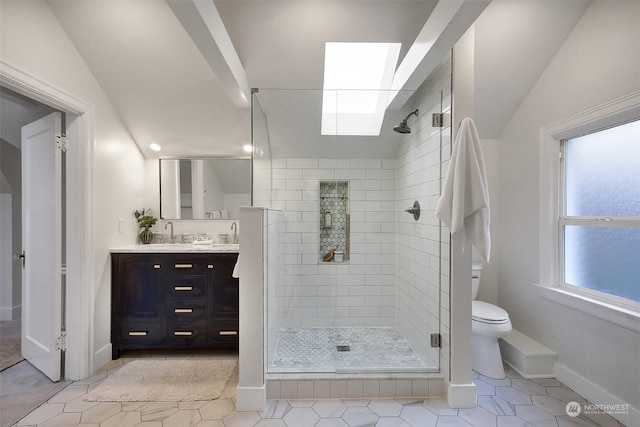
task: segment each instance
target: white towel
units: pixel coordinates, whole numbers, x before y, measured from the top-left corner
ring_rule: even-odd
[[[239,278],[239,266],[240,256],[238,253],[238,257],[232,273],[232,277],[235,278]]]
[[[472,227],[472,243],[488,263],[490,257],[491,243],[489,227],[490,217],[489,195],[485,168],[478,133],[474,124],[470,118],[466,118],[462,121],[452,149],[452,154],[442,193],[437,205],[435,215],[445,223],[452,234],[464,228],[466,223]]]

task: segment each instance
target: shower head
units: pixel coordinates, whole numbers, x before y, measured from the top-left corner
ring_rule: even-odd
[[[411,133],[411,130],[407,123],[408,118],[412,115],[418,116],[419,111],[417,108],[416,110],[410,113],[398,124],[394,126],[393,130],[398,133],[405,134]]]

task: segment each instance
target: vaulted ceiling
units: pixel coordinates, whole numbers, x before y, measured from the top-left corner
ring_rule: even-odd
[[[241,147],[250,142],[250,88],[271,89],[320,89],[322,85],[325,41],[402,42],[395,89],[415,90],[437,68],[461,35],[476,19],[475,84],[476,89],[475,106],[476,123],[483,137],[496,138],[587,7],[589,2],[496,0],[487,8],[488,0],[305,0],[111,0],[107,1],[47,0],[49,6],[115,107],[145,157],[231,157],[246,156]],[[378,156],[393,156],[394,144],[371,151]],[[151,142],[164,147],[158,154],[149,149]],[[418,60],[404,61],[409,51],[418,56]],[[394,121],[401,112],[389,115]]]
[[[318,89],[322,87],[325,41],[402,42],[401,60],[425,28],[423,37],[433,44],[431,55],[424,53],[420,79],[409,80],[409,89],[416,89],[431,69],[442,60],[443,55],[486,6],[487,1],[440,2],[419,0],[361,1],[236,1],[182,0],[68,1],[49,0],[48,4],[118,111],[143,153],[149,157],[158,156],[147,147],[152,143],[162,145],[162,156],[243,156],[242,146],[250,142],[249,88]]]

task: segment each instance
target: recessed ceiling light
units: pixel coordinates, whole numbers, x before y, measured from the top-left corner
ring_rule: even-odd
[[[161,146],[155,143],[153,143],[149,146],[151,150],[156,151],[161,151]]]
[[[390,92],[391,85],[400,51],[401,43],[325,43],[325,59],[322,116],[322,135],[379,135]]]
[[[251,153],[253,150],[253,146],[251,144],[247,144],[243,146],[243,150],[246,152]]]

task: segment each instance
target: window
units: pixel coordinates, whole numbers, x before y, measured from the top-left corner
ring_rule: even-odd
[[[387,105],[396,93],[388,90],[391,86],[400,50],[401,43],[349,43],[327,42],[325,46],[325,56],[321,135],[348,135],[379,136]]]
[[[612,302],[637,308],[640,304],[640,119],[594,131],[581,136],[565,138],[561,142],[558,236],[558,263],[561,287],[577,290]]]
[[[637,246],[640,226],[638,211],[632,216],[619,210],[621,202],[617,198],[623,186],[633,194],[637,203],[640,194],[640,185],[638,181],[638,158],[631,162],[630,172],[615,171],[615,150],[607,150],[607,144],[617,145],[617,142],[604,143],[605,155],[592,154],[598,161],[598,169],[582,160],[573,165],[572,155],[580,156],[581,143],[589,142],[589,137],[600,138],[600,132],[640,121],[640,90],[549,124],[540,129],[539,174],[539,282],[535,284],[541,296],[554,302],[636,332],[640,332],[640,302],[620,296],[619,264],[640,266],[640,255],[627,244],[634,239]],[[582,174],[588,182],[571,172],[573,166],[582,167]],[[602,166],[607,166],[613,173],[603,177]],[[601,270],[592,270],[590,263],[606,267]],[[626,151],[616,157],[630,158],[632,154]],[[576,189],[575,194],[567,195],[567,189]],[[639,286],[639,277],[636,272],[635,289]],[[620,235],[628,239],[623,245],[620,241]],[[582,202],[580,191],[590,193],[584,194]],[[590,149],[596,150],[597,141]],[[569,161],[567,178],[567,156]],[[594,190],[597,197],[590,194]],[[636,137],[636,150],[639,143]]]

